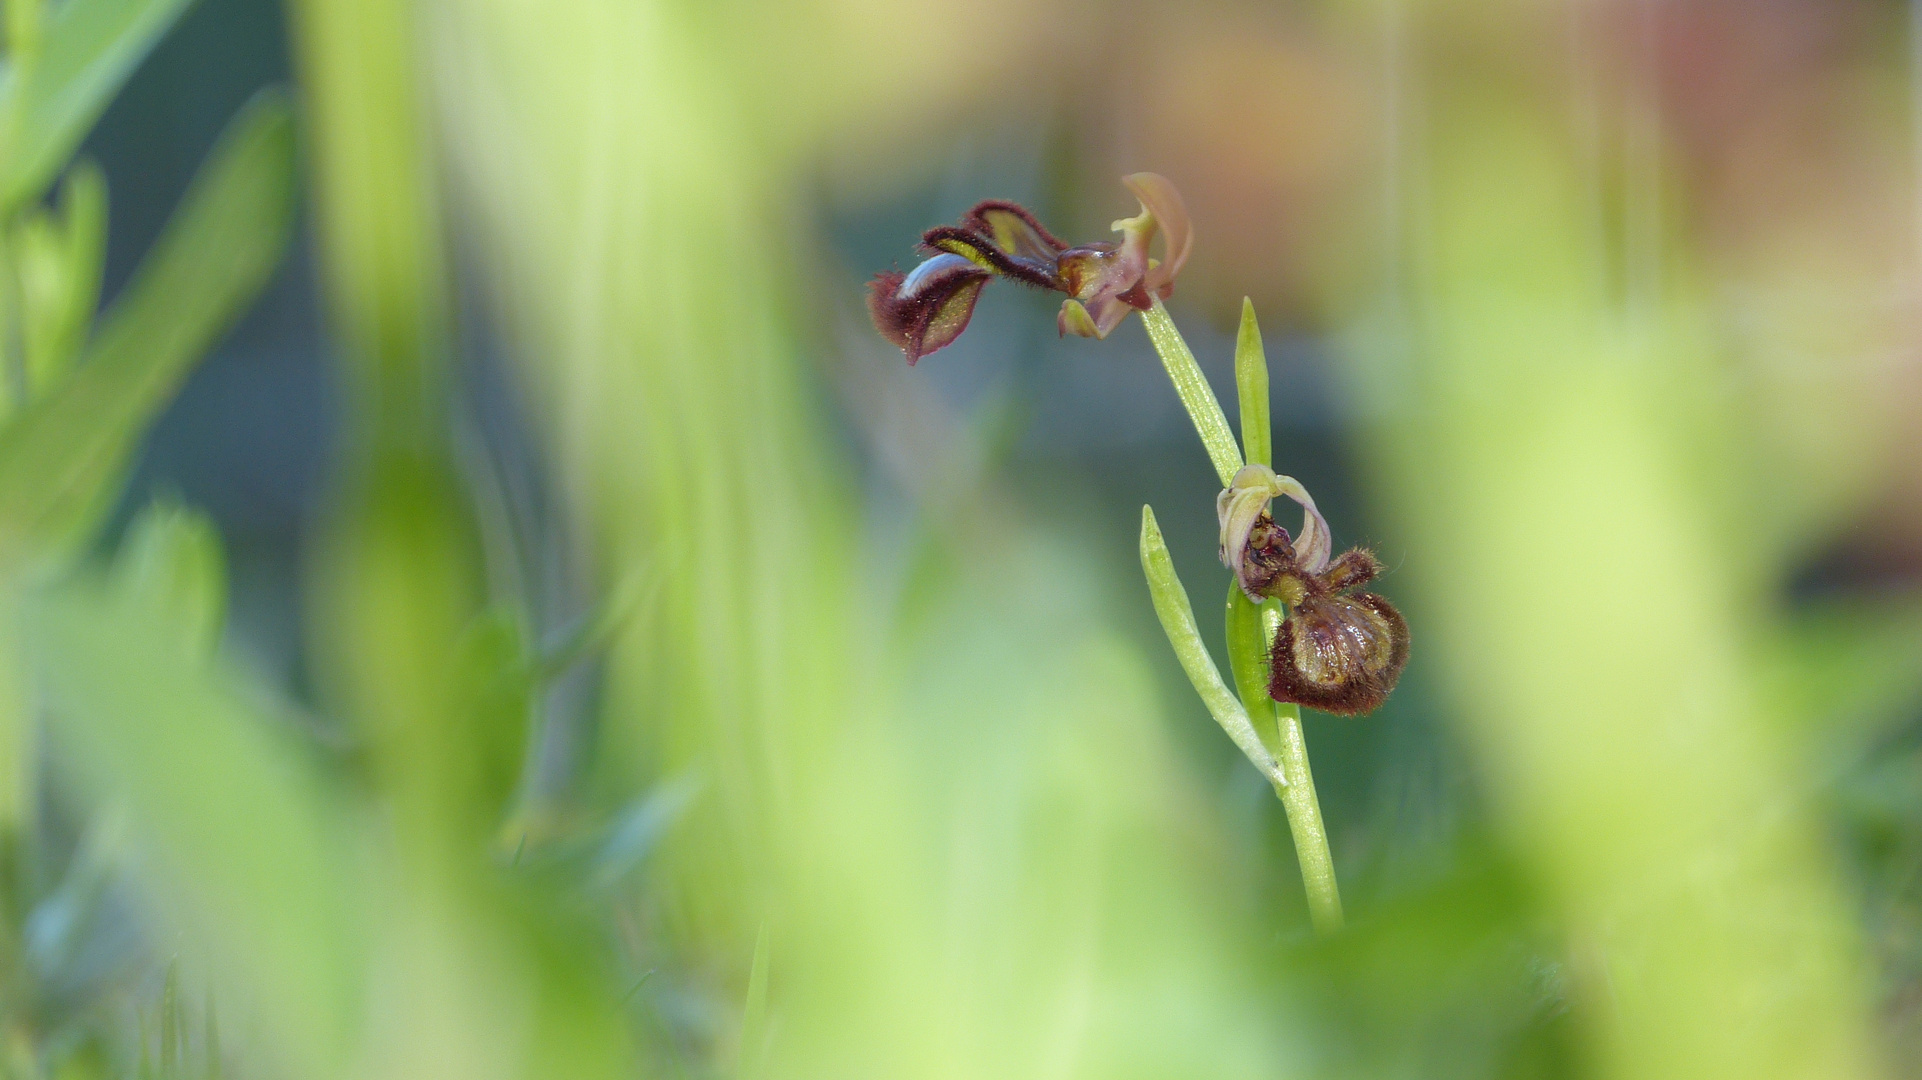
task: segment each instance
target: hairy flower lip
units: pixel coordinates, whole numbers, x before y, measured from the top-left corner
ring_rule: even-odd
[[[981,288],[992,275],[962,256],[943,254],[922,263],[906,276],[892,270],[875,275],[869,286],[868,305],[872,321],[882,336],[901,349],[912,367],[920,357],[950,344],[966,326]]]
[[[1369,551],[1356,547],[1331,560],[1331,532],[1307,491],[1293,478],[1277,475],[1265,465],[1253,464],[1242,467],[1217,497],[1221,559],[1236,575],[1237,586],[1256,604],[1277,597],[1289,608],[1270,648],[1270,697],[1338,715],[1360,715],[1378,707],[1395,685],[1408,656],[1408,625],[1386,598],[1370,593],[1344,594],[1373,580],[1383,568]],[[1275,524],[1269,508],[1273,499],[1284,495],[1300,504],[1304,512],[1302,535],[1291,543],[1287,531]]]
[[[1387,599],[1370,592],[1351,596],[1325,595],[1306,598],[1284,621],[1271,648],[1269,695],[1277,701],[1292,702],[1338,716],[1356,716],[1375,711],[1393,690],[1409,655],[1409,633],[1405,620]]]

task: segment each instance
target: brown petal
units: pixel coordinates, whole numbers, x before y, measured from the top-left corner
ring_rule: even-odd
[[[1154,216],[1164,237],[1165,257],[1147,272],[1142,282],[1148,291],[1161,298],[1166,299],[1173,292],[1173,280],[1183,267],[1192,247],[1193,237],[1191,221],[1180,193],[1167,178],[1156,173],[1142,172],[1123,177],[1123,182],[1137,197],[1145,209]]]
[[[902,349],[910,365],[951,343],[965,329],[981,289],[993,274],[960,255],[943,253],[927,260],[906,276],[894,271],[880,273],[870,282],[868,304],[874,324],[883,337]]]
[[[1055,237],[1027,210],[1015,203],[998,200],[986,200],[979,203],[962,218],[962,227],[978,234],[1012,257],[1050,263],[1070,245]]]
[[[1405,620],[1387,600],[1373,593],[1353,596],[1310,596],[1294,609],[1283,623],[1272,646],[1269,694],[1277,701],[1292,702],[1337,715],[1359,715],[1375,710],[1393,689],[1408,658],[1409,634]]]
[[[1319,576],[1319,582],[1331,591],[1339,592],[1363,585],[1379,576],[1384,569],[1378,558],[1366,548],[1351,548],[1333,561]]]

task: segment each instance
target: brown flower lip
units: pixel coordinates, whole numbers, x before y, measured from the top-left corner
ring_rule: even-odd
[[[1335,715],[1352,716],[1370,713],[1381,705],[1397,683],[1409,654],[1409,632],[1405,620],[1385,598],[1369,592],[1350,596],[1320,591],[1304,596],[1282,623],[1271,649],[1269,695],[1277,701],[1292,702]],[[1358,557],[1369,565],[1368,578],[1380,570],[1371,553],[1355,548],[1338,559],[1336,566]]]
[[[1173,293],[1173,281],[1192,248],[1192,232],[1184,204],[1171,182],[1155,173],[1137,173],[1122,179],[1142,204],[1139,216],[1113,223],[1124,236],[1120,245],[1103,242],[1071,246],[1051,233],[1026,208],[1000,199],[979,202],[956,225],[935,227],[924,234],[920,246],[932,256],[906,275],[894,270],[881,272],[869,283],[868,306],[878,333],[902,350],[910,365],[953,342],[966,327],[982,287],[995,276],[1067,294],[1056,322],[1059,333],[1104,338],[1133,310],[1146,310]],[[1150,259],[1149,246],[1157,232],[1164,236],[1165,259]]]

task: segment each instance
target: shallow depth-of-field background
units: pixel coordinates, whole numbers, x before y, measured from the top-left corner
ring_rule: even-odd
[[[667,1078],[977,1080],[1922,1077],[1922,72],[1921,19],[1894,0],[1195,0],[790,0],[6,0],[0,85],[0,1078],[11,1080]],[[867,324],[864,282],[980,198],[1018,199],[1070,241],[1095,241],[1136,208],[1117,178],[1147,169],[1184,193],[1198,239],[1170,306],[1232,416],[1234,320],[1251,297],[1268,343],[1278,467],[1314,491],[1341,545],[1371,545],[1414,637],[1403,684],[1374,716],[1304,720],[1350,925],[1314,936],[1281,805],[1207,717],[1158,631],[1135,556],[1140,506],[1151,501],[1220,657],[1214,474],[1136,319],[1102,342],[1056,338],[1053,297],[994,284],[962,340],[911,369]]]

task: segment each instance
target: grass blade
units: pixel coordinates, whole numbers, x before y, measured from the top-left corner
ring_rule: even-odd
[[[40,51],[5,82],[3,109],[14,123],[0,175],[0,208],[10,210],[41,195],[142,60],[190,4],[192,0],[71,0],[59,7],[45,27]]]
[[[289,109],[282,96],[259,96],[232,122],[149,257],[107,315],[101,329],[73,373],[0,434],[0,566],[10,566],[83,537],[114,496],[130,451],[196,362],[264,284],[281,257],[291,221],[293,136]]]

